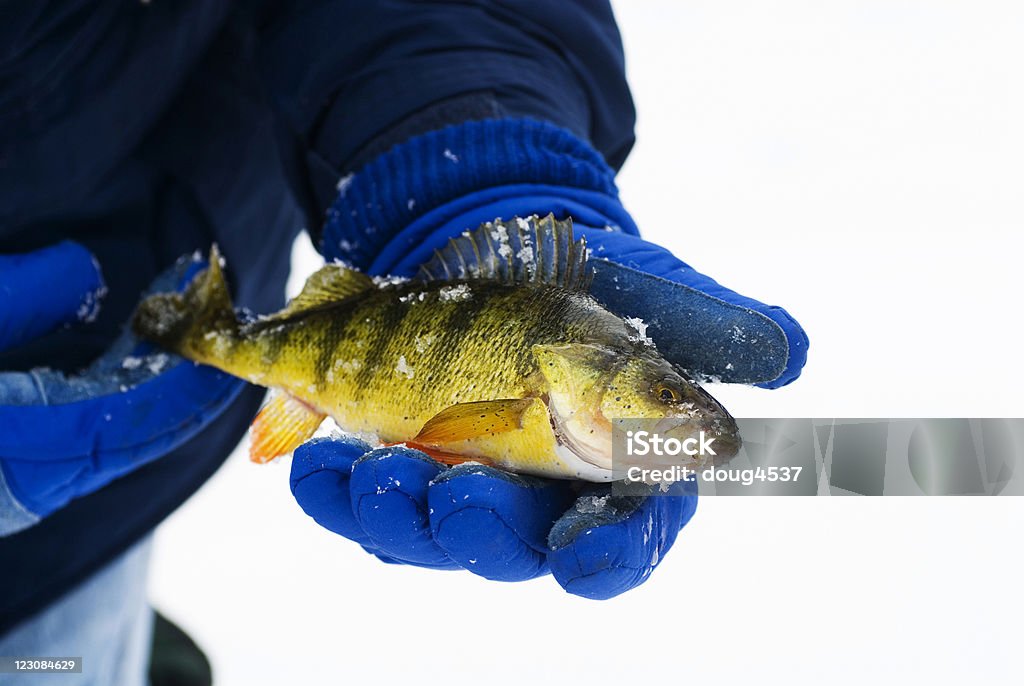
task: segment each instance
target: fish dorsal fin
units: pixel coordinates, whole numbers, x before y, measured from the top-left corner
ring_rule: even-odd
[[[418,280],[424,281],[476,279],[497,281],[510,284],[525,283],[554,285],[571,290],[587,290],[593,271],[588,267],[585,239],[574,239],[571,219],[557,220],[550,214],[542,218],[535,215],[525,218],[515,217],[508,221],[497,220],[483,224],[476,229],[449,240],[448,244],[435,252],[431,260],[419,268]]]
[[[374,287],[371,278],[356,270],[340,264],[327,264],[308,278],[301,292],[280,311],[262,320],[287,318],[301,312],[327,304],[335,303]]]

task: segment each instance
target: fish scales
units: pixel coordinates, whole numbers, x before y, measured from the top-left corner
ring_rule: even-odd
[[[204,340],[203,359],[227,372],[281,388],[358,431],[374,432],[386,441],[402,440],[442,409],[456,403],[501,398],[516,398],[536,393],[537,362],[530,350],[533,344],[576,342],[589,339],[621,345],[628,344],[626,331],[617,318],[599,316],[589,299],[561,289],[546,287],[526,289],[495,283],[455,282],[468,288],[468,297],[444,300],[441,293],[452,290],[453,284],[410,282],[369,292],[363,299],[344,301],[270,324],[257,322],[236,335],[222,334]],[[222,360],[216,357],[220,336],[228,337],[235,353]],[[412,374],[398,370],[402,358]],[[418,350],[416,341],[431,340]]]
[[[663,434],[684,439],[708,431],[728,458],[739,448],[734,419],[686,373],[662,359],[645,336],[636,336],[626,320],[600,306],[587,292],[590,275],[584,242],[573,240],[571,223],[547,216],[492,223],[453,239],[423,266],[416,281],[389,279],[379,283],[343,265],[329,264],[311,276],[301,292],[280,312],[242,324],[235,317],[215,248],[208,269],[198,275],[183,294],[155,294],[141,303],[132,324],[138,334],[190,359],[280,391],[253,421],[251,457],[262,462],[286,453],[311,436],[324,416],[332,416],[343,430],[374,435],[384,444],[408,443],[449,464],[472,459],[517,472],[598,481],[620,478],[612,467],[612,419],[626,417],[657,420]]]

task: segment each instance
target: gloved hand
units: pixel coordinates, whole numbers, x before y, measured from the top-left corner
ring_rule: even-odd
[[[663,356],[698,376],[774,389],[797,378],[806,358],[807,340],[800,326],[783,310],[743,297],[693,270],[663,248],[643,241],[615,191],[612,172],[589,146],[561,129],[531,121],[494,120],[464,124],[418,137],[394,148],[339,185],[339,198],[329,213],[321,247],[325,257],[344,259],[372,273],[409,276],[451,237],[494,218],[553,213],[560,218],[572,216],[578,233],[586,237],[595,271],[592,294],[614,313],[643,320]],[[666,493],[627,497],[611,495],[608,486],[520,477],[476,464],[445,468],[418,451],[402,448],[373,449],[354,439],[320,439],[296,450],[291,476],[292,493],[306,512],[325,527],[355,541],[385,561],[443,569],[465,569],[490,579],[517,582],[550,573],[569,593],[603,600],[645,582],[696,509],[695,484],[678,482]]]
[[[111,481],[167,453],[199,432],[237,397],[245,383],[209,367],[202,367],[152,349],[126,332],[80,375],[70,376],[45,368],[24,372],[0,372],[0,535],[10,534],[31,525],[76,498],[95,491]],[[86,249],[73,242],[65,242],[25,255],[0,256],[0,350],[26,343],[58,327],[90,320],[96,314],[104,288],[98,265]],[[153,292],[183,287],[204,264],[184,259],[152,284]]]

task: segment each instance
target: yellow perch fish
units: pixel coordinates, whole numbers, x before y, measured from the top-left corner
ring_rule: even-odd
[[[715,440],[718,457],[728,457],[738,449],[737,425],[723,407],[685,374],[668,363],[628,322],[601,307],[587,292],[591,274],[584,242],[573,239],[571,223],[547,217],[492,222],[449,242],[412,280],[372,278],[339,264],[328,264],[309,278],[302,292],[278,313],[245,323],[236,318],[223,276],[220,259],[214,247],[208,268],[194,279],[184,294],[159,294],[143,300],[132,323],[137,334],[187,358],[281,391],[257,416],[252,429],[251,459],[260,463],[288,453],[310,437],[328,415],[345,431],[376,435],[383,444],[405,443],[447,463],[476,461],[520,473],[595,481],[612,481],[612,418],[659,419],[659,431],[682,439],[704,433]]]

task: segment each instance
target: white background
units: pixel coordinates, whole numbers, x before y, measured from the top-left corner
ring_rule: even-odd
[[[714,2],[632,0],[616,3],[639,117],[638,143],[619,179],[624,199],[646,235],[732,288],[789,309],[811,337],[810,359],[800,382],[776,392],[723,386],[712,390],[737,416],[1022,416],[1021,269],[1024,172],[1024,5],[1008,2]],[[498,584],[471,575],[386,566],[308,520],[288,494],[288,462],[256,468],[238,451],[212,481],[160,529],[151,590],[155,604],[188,629],[213,658],[219,684],[348,683],[522,683],[531,677],[597,683],[670,679],[672,683],[961,682],[1019,681],[1023,503],[1017,499],[708,498],[648,584],[614,601],[599,603],[568,596],[549,577],[524,584]],[[317,265],[308,244],[297,247],[295,285]]]

